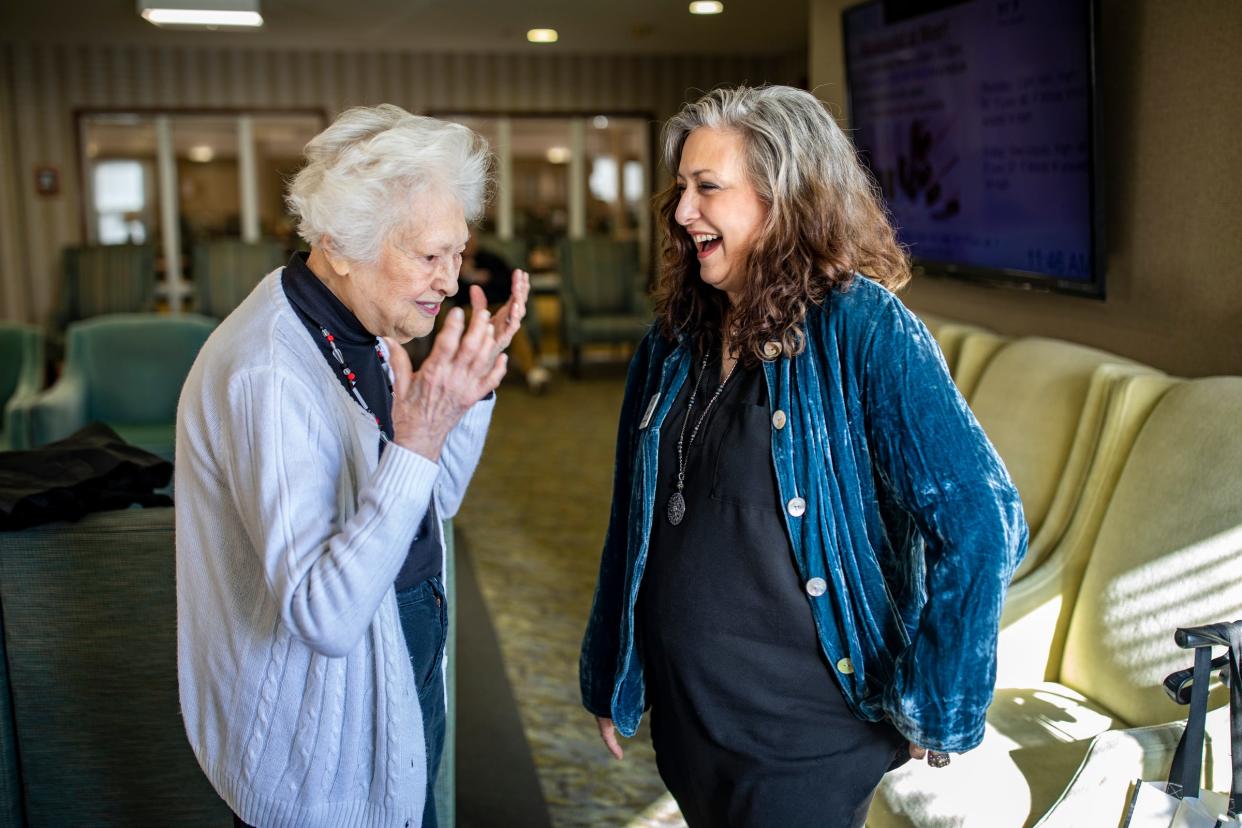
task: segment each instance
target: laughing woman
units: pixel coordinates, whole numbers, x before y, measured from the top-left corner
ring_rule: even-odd
[[[616,733],[632,736],[647,705],[659,771],[691,826],[861,826],[881,775],[912,756],[941,762],[980,743],[992,691],[1000,606],[1013,569],[1025,552],[1026,530],[1019,499],[1007,472],[951,381],[934,340],[891,292],[910,279],[908,260],[850,143],[814,96],[788,87],[720,89],[685,107],[663,130],[664,159],[677,178],[657,206],[664,233],[656,324],[632,360],[620,421],[612,511],[581,661],[582,697],[611,753],[622,756]]]

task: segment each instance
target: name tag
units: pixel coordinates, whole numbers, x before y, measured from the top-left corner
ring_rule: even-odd
[[[658,392],[650,401],[642,420],[640,424],[640,430],[648,427],[657,407],[661,395]]]

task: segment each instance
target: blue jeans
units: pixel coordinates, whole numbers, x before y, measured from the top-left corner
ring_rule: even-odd
[[[422,822],[423,828],[435,828],[437,823],[434,796],[434,788],[446,734],[446,715],[442,666],[448,627],[447,602],[443,585],[438,577],[432,577],[413,587],[397,593],[399,616],[417,686],[420,705],[422,711],[427,764],[427,791]]]
[[[442,581],[437,577],[432,577],[415,586],[397,593],[399,616],[416,682],[423,719],[425,748],[427,760],[427,790],[422,821],[423,828],[436,828],[437,820],[434,798],[434,787],[446,733],[446,716],[442,664],[448,629],[447,602]],[[251,828],[244,822],[234,815],[235,828]]]

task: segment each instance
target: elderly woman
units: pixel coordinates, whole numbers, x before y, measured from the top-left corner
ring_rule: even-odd
[[[179,407],[176,474],[179,674],[181,703],[189,740],[206,775],[243,824],[262,826],[434,826],[431,792],[444,734],[443,648],[446,630],[440,521],[455,513],[478,461],[506,358],[502,353],[523,318],[529,277],[515,270],[510,301],[493,317],[479,288],[473,290],[476,313],[467,328],[461,309],[451,310],[425,364],[415,374],[400,344],[429,333],[445,300],[454,295],[469,222],[481,214],[490,157],[482,139],[467,129],[386,106],[350,109],[306,146],[306,166],[293,181],[287,199],[312,250],[267,276],[207,341],[185,383]]]
[[[648,704],[658,769],[691,826],[861,826],[875,787],[887,770],[930,749],[938,762],[980,743],[991,697],[1000,607],[1011,573],[1025,551],[1026,531],[1019,500],[1007,472],[956,390],[931,336],[891,292],[909,279],[909,262],[849,141],[814,96],[790,87],[720,89],[685,107],[663,130],[664,158],[676,179],[657,206],[665,230],[656,323],[631,364],[620,421],[612,513],[581,661],[582,695],[611,753],[622,758],[615,731],[632,736]]]

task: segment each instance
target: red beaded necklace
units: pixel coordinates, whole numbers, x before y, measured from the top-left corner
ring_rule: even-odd
[[[343,354],[336,344],[334,335],[324,326],[320,325],[320,330],[331,349],[332,355],[341,367],[341,371],[348,381],[354,398],[364,411],[374,419],[382,442],[386,443],[390,442],[390,438],[384,433],[380,418],[370,408],[356,385],[356,373],[347,365]],[[386,368],[386,361],[377,340],[375,351],[380,361],[381,368]],[[387,380],[387,370],[385,372],[389,393],[393,391],[391,380]]]

